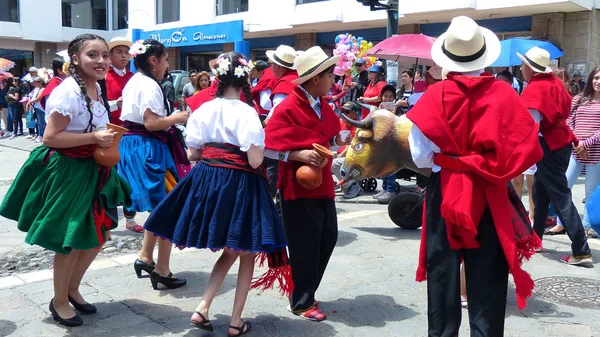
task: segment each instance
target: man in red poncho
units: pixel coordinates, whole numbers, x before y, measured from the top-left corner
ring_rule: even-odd
[[[67,76],[67,74],[63,72],[62,68],[65,62],[62,58],[58,57],[52,60],[52,64],[53,76],[48,83],[42,92],[41,97],[40,103],[45,110],[45,105],[48,98],[54,89],[60,85]]]
[[[351,138],[340,133],[339,118],[324,98],[334,80],[333,70],[335,65],[339,60],[339,56],[329,58],[320,47],[312,47],[298,57],[296,63],[300,77],[294,81],[297,86],[284,101],[277,105],[270,121],[265,128],[265,157],[279,160],[279,177],[277,187],[282,192],[281,211],[287,235],[294,290],[290,298],[290,311],[294,314],[313,321],[321,321],[327,318],[325,313],[320,310],[315,300],[315,293],[318,288],[337,240],[337,222],[334,187],[331,169],[332,159],[323,157],[313,149],[313,142],[336,151],[339,146],[349,143]],[[320,169],[322,176],[322,183],[318,187],[310,189],[300,184],[295,174],[298,168],[305,165],[311,165]]]
[[[260,74],[262,71],[262,76],[258,80],[256,84],[252,89],[252,97],[254,101],[257,112],[262,121],[266,118],[272,108],[272,104],[270,96],[277,79],[274,75],[271,67],[265,62],[260,60],[255,62],[255,72]]]
[[[412,109],[406,115],[414,124],[409,137],[412,158],[419,168],[430,167],[432,172],[427,188],[417,281],[428,279],[428,337],[443,337],[458,336],[461,318],[460,277],[459,266],[462,258],[465,265],[471,336],[491,337],[503,336],[509,271],[514,277],[519,308],[523,308],[534,287],[533,279],[520,267],[521,259],[530,257],[542,244],[533,232],[523,205],[509,185],[510,181],[539,160],[543,154],[537,138],[538,127],[516,92],[509,85],[482,71],[499,57],[500,43],[495,34],[489,30],[478,26],[471,18],[454,17],[447,32],[438,38],[431,49],[434,62],[450,72],[446,80],[431,85]]]
[[[534,212],[534,229],[541,239],[544,235],[546,219],[548,215],[550,201],[554,205],[558,215],[571,241],[572,255],[561,257],[561,261],[568,264],[592,264],[591,252],[587,242],[585,231],[579,214],[572,200],[572,196],[565,173],[568,167],[573,143],[577,152],[584,150],[583,144],[579,143],[566,121],[571,112],[571,97],[560,79],[552,74],[551,69],[547,67],[551,56],[547,51],[534,46],[524,56],[517,53],[523,62],[521,69],[528,84],[521,97],[526,106],[540,120],[540,128],[539,141],[544,152],[543,158],[537,165],[537,171],[534,176],[533,190]]]
[[[117,37],[108,42],[110,59],[111,63],[106,76],[106,95],[109,102],[110,111],[110,122],[121,126],[122,122],[120,119],[122,96],[122,91],[129,80],[134,75],[128,68],[128,64],[131,57],[129,50],[132,44],[132,42],[124,38]]]

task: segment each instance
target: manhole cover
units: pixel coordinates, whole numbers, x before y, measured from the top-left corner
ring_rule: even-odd
[[[542,278],[535,281],[535,286],[534,293],[538,296],[553,303],[570,305],[570,306],[596,309],[600,308],[600,281],[596,280],[583,278],[562,276]]]

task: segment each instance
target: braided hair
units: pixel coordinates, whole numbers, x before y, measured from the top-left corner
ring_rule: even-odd
[[[235,75],[235,70],[238,66],[245,67],[245,66],[242,62],[250,63],[243,54],[236,52],[230,52],[219,55],[219,59],[223,58],[229,60],[231,63],[226,73],[217,73],[218,84],[216,92],[216,97],[223,97],[226,88],[230,86],[236,89],[241,89],[244,95],[247,104],[254,108],[254,102],[251,95],[249,77],[249,73],[244,72],[243,76],[239,77]]]
[[[156,40],[152,39],[147,39],[142,42],[145,47],[146,47],[146,51],[141,54],[137,54],[134,58],[134,66],[142,71],[144,75],[149,77],[155,81],[160,87],[163,94],[163,102],[166,112],[170,113],[171,109],[165,94],[162,88],[161,83],[159,79],[155,78],[151,71],[150,67],[149,58],[154,55],[159,60],[164,57],[167,53],[167,48],[160,42]]]
[[[87,88],[85,83],[81,76],[80,71],[73,61],[69,63],[69,71],[70,75],[75,80],[79,87],[82,95],[86,103],[86,107],[89,114],[89,122],[87,127],[84,132],[92,132],[96,126],[93,123],[92,102],[87,92]],[[78,36],[69,43],[68,48],[68,55],[72,58],[74,56],[79,54],[85,42],[95,40],[101,40],[108,46],[103,38],[94,34],[83,34]],[[104,106],[109,114],[110,109],[106,100],[102,98]]]

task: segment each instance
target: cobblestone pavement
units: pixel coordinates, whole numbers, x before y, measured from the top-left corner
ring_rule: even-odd
[[[315,323],[301,320],[286,311],[286,301],[275,291],[251,292],[243,317],[253,323],[253,331],[247,336],[314,336],[318,337],[387,336],[427,336],[426,284],[414,282],[420,234],[420,230],[410,231],[399,229],[388,219],[386,206],[366,204],[338,203],[339,235],[337,246],[317,296],[322,308],[329,316],[327,322]],[[131,266],[137,255],[131,249],[100,254],[86,275],[82,291],[87,300],[98,305],[98,314],[83,317],[84,327],[66,328],[56,325],[49,315],[48,304],[52,296],[52,273],[49,269],[13,273],[0,279],[0,336],[48,337],[61,336],[212,336],[189,325],[189,319],[199,301],[212,267],[219,255],[208,251],[190,250],[174,250],[171,268],[179,276],[189,279],[186,287],[171,291],[153,291],[147,278],[137,279]],[[563,265],[558,260],[560,256],[569,254],[570,241],[564,236],[545,237],[545,249],[524,266],[537,281],[538,288],[524,311],[517,311],[513,285],[509,288],[505,336],[532,337],[600,337],[600,272],[595,267],[587,268]],[[210,314],[216,328],[215,336],[226,334],[234,295],[237,267],[233,266],[214,302]],[[12,221],[0,218],[0,256],[24,254],[40,249],[23,244],[24,233],[20,233]],[[128,232],[122,223],[114,233],[115,240],[130,237],[140,240],[141,236]],[[583,187],[580,180],[574,190],[574,203],[582,210]],[[600,240],[591,239],[590,244],[596,259],[600,259]],[[465,310],[461,336],[469,336],[468,315]],[[0,152],[0,163],[12,160]],[[6,193],[8,186],[0,186],[0,197]],[[30,262],[34,257],[25,255]]]

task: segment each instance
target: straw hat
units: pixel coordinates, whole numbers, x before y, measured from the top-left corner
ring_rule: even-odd
[[[447,31],[438,38],[434,43],[431,50],[432,57],[435,63],[451,72],[459,72],[464,73],[483,69],[493,63],[500,56],[501,46],[498,38],[493,32],[488,29],[478,26],[476,22],[469,17],[459,16],[453,19]]]
[[[339,62],[341,56],[337,56],[329,57],[318,45],[310,48],[300,55],[297,58],[295,62],[299,78],[293,81],[293,83],[299,85],[303,83]]]
[[[552,69],[548,67],[550,60],[550,56],[549,52],[543,49],[536,46],[527,51],[524,56],[517,52],[517,56],[521,59],[524,64],[531,68],[534,72],[541,73],[551,73]]]
[[[112,39],[111,39],[108,44],[109,51],[118,46],[125,46],[129,48],[133,45],[133,42],[128,40],[128,39],[121,37],[116,37]]]
[[[266,51],[266,55],[270,61],[283,67],[290,69],[296,69],[294,64],[297,56],[297,52],[292,47],[285,45],[281,45],[275,50],[270,50]]]
[[[437,65],[434,65],[427,71],[433,79],[437,80],[441,80],[443,79],[442,74],[442,68]]]

